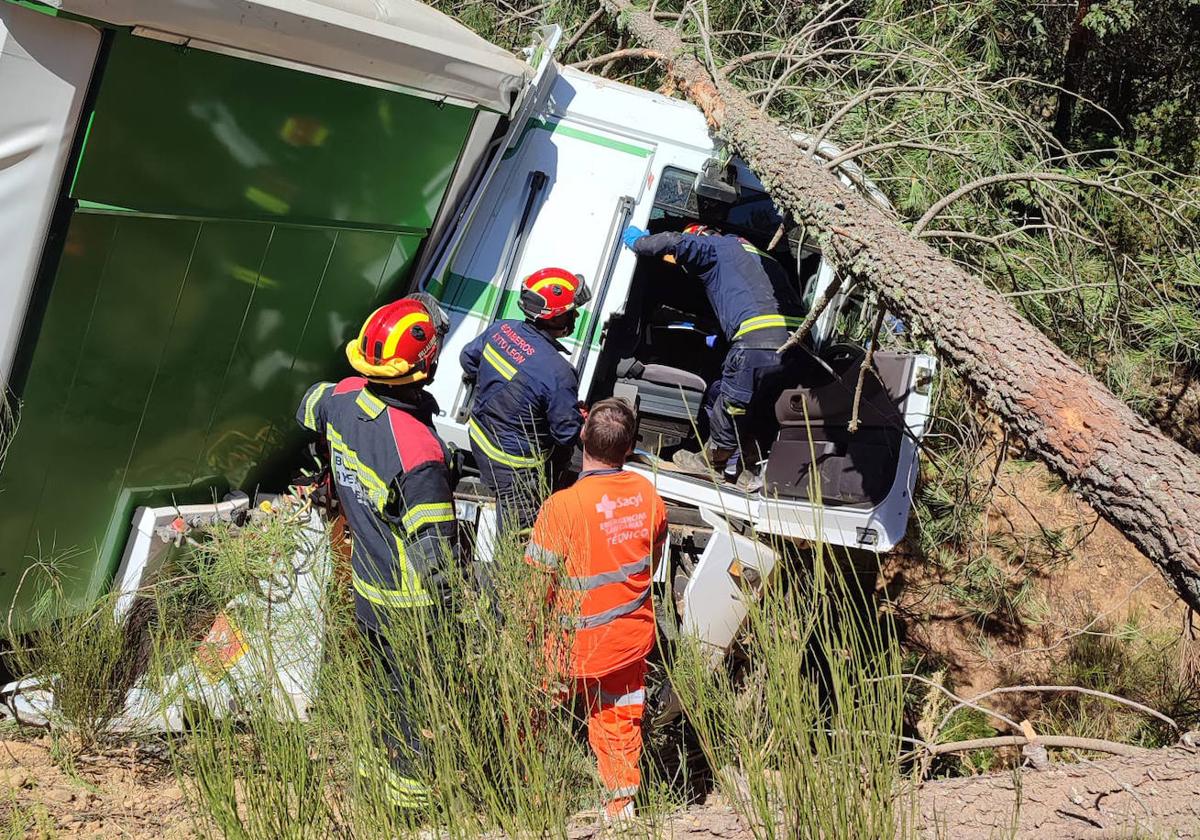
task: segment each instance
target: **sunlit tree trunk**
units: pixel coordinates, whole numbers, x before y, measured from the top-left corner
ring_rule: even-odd
[[[712,126],[723,135],[756,173],[778,204],[816,235],[823,250],[841,271],[861,280],[881,295],[887,306],[933,342],[941,358],[955,368],[1001,421],[1086,501],[1141,549],[1188,604],[1200,609],[1200,458],[1166,437],[1081,368],[1000,296],[939,252],[914,237],[861,196],[850,191],[795,144],[787,131],[726,80],[713,78],[703,62],[676,34],[624,0],[601,0],[639,44],[661,55],[674,85],[703,110]]]

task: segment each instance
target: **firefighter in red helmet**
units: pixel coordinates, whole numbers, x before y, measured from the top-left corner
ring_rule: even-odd
[[[566,357],[567,349],[557,340],[573,332],[580,308],[590,300],[590,291],[581,276],[562,268],[550,267],[532,273],[523,280],[519,303],[525,320],[497,320],[462,351],[460,360],[466,379],[476,381],[474,401],[468,423],[473,452],[483,481],[496,496],[499,528],[520,531],[530,529],[552,478],[549,466],[569,456],[578,439],[583,420],[578,401],[578,377]]]
[[[357,623],[390,678],[392,720],[383,723],[380,745],[366,749],[357,761],[360,774],[382,781],[392,803],[401,808],[426,807],[429,792],[412,769],[420,743],[405,715],[402,701],[410,675],[398,664],[393,648],[395,627],[388,628],[401,610],[427,610],[430,626],[449,610],[450,576],[457,571],[451,548],[455,518],[447,453],[431,422],[438,405],[423,387],[432,379],[448,321],[432,297],[421,294],[404,298],[375,310],[346,349],[347,359],[358,375],[335,382],[320,382],[309,388],[300,403],[296,418],[303,427],[321,436],[328,445],[333,483],[352,536],[351,574]]]

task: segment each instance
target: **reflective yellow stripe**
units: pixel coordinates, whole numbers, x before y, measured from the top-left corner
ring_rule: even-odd
[[[480,426],[471,418],[468,423],[470,437],[473,443],[477,444],[485,455],[492,460],[510,467],[519,468],[540,467],[546,459],[541,457],[509,455],[501,450],[490,441]]]
[[[356,399],[356,403],[369,417],[373,419],[383,412],[386,407],[382,401],[365,389],[360,391]]]
[[[483,358],[496,369],[499,374],[507,380],[511,380],[516,374],[516,368],[505,360],[491,344],[486,344],[483,353]]]
[[[731,403],[726,403],[725,408],[726,413],[731,416],[736,416],[745,415],[748,410],[744,407],[738,406]]]
[[[802,322],[802,318],[779,315],[763,315],[746,319],[739,325],[739,329],[734,336],[735,340],[753,331],[770,328],[798,328]]]
[[[415,591],[412,587],[405,586],[401,589],[383,589],[375,586],[362,579],[356,574],[352,574],[352,584],[357,593],[366,600],[374,605],[397,608],[412,608],[429,606],[433,605],[433,598],[418,585]]]
[[[759,249],[750,243],[744,241],[741,243],[744,250],[764,258],[774,260],[775,258],[770,254]]]
[[[558,277],[553,277],[540,280],[529,289],[535,293],[548,286],[555,285],[559,286],[570,291],[575,291],[575,285],[564,278]]]
[[[315,412],[316,406],[322,396],[330,389],[335,386],[331,383],[322,383],[314,387],[305,404],[305,426],[314,431],[318,431],[315,420]]]
[[[402,520],[406,532],[411,534],[424,525],[440,522],[453,521],[455,517],[454,507],[449,503],[429,503],[414,506],[409,508]]]
[[[378,510],[382,511],[387,502],[388,496],[388,490],[386,485],[376,473],[360,461],[356,452],[348,447],[341,435],[331,423],[326,425],[326,435],[332,450],[340,455],[344,466],[357,476],[369,498]]]
[[[430,332],[433,332],[432,326],[433,322],[429,315],[419,312],[413,312],[401,319],[392,329],[384,345],[382,358],[387,359],[392,357],[400,340],[411,327],[418,323],[428,323],[431,328]]]

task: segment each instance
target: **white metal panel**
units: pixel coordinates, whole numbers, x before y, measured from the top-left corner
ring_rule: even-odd
[[[526,64],[445,15],[415,0],[152,0],[47,0],[59,8],[96,20],[153,30],[156,37],[206,48],[222,47],[356,77],[464,100],[508,114],[531,71]]]
[[[457,359],[463,348],[497,316],[506,315],[497,305],[503,288],[505,247],[527,201],[531,172],[543,172],[548,179],[534,207],[521,253],[510,275],[508,289],[515,289],[524,276],[544,266],[560,266],[584,275],[594,292],[599,294],[597,273],[606,261],[613,216],[619,200],[626,195],[637,200],[644,188],[655,148],[651,142],[636,143],[598,128],[582,128],[569,119],[536,121],[525,129],[514,153],[501,166],[459,249],[450,273],[451,287],[440,296],[451,317],[451,329],[442,351],[439,374],[431,388],[448,417],[439,422],[439,430],[457,445],[466,445],[462,425],[451,421],[465,394]],[[604,302],[597,298],[586,307],[590,311],[604,305],[604,312],[625,306],[626,284],[616,283]],[[461,295],[456,291],[463,283],[491,285],[494,290],[482,298]],[[632,255],[621,253],[617,273],[632,273]],[[573,361],[579,357],[581,343],[566,339]],[[592,352],[588,366],[594,365],[597,354]]]
[[[44,243],[100,42],[100,33],[92,27],[34,12],[26,8],[0,2],[0,302],[0,382],[7,382]]]

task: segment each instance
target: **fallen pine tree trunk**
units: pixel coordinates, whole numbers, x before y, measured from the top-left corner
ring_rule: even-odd
[[[1057,764],[1040,771],[1026,769],[927,782],[916,792],[915,801],[903,795],[896,800],[896,818],[909,830],[897,831],[897,836],[961,840],[991,840],[998,837],[1094,840],[1143,837],[1200,838],[1200,752],[1181,746],[1162,750],[1142,750],[1135,756]],[[751,802],[735,804],[723,794],[664,817],[659,834],[679,840],[745,840],[772,835]],[[590,816],[568,829],[571,840],[610,837]],[[746,815],[756,820],[757,829],[751,828]]]
[[[822,250],[845,275],[861,279],[915,330],[931,337],[941,358],[953,366],[1004,424],[1101,515],[1124,533],[1159,569],[1187,605],[1200,610],[1200,458],[1164,435],[1088,374],[998,294],[937,251],[915,238],[859,195],[848,190],[795,144],[786,130],[725,79],[714,79],[676,32],[658,24],[650,13],[635,9],[627,0],[600,0],[632,36],[663,62],[674,84],[702,109],[714,129],[724,137],[757,175],[778,205],[815,233]]]
[[[918,824],[924,836],[976,840],[1001,836],[1057,838],[1144,837],[1200,838],[1200,752],[1184,746],[1143,752],[1139,755],[1055,765],[1048,770],[1009,772],[936,781],[925,784],[919,794]]]

